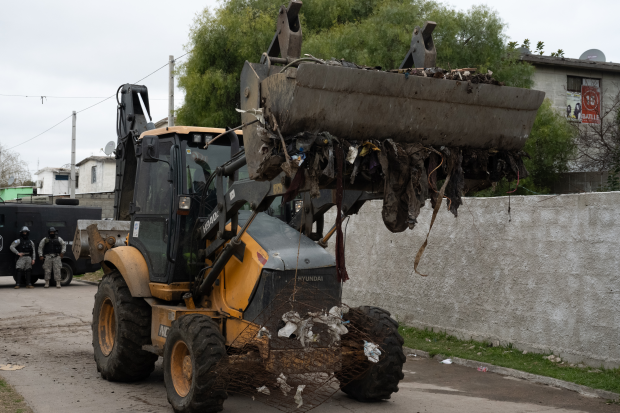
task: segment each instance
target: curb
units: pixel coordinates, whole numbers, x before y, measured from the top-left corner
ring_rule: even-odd
[[[594,398],[599,398],[611,400],[620,400],[620,394],[608,391],[593,388],[545,376],[538,375],[517,370],[493,365],[488,363],[454,357],[451,358],[454,364],[460,365],[471,368],[486,367],[489,372],[521,379],[536,383],[565,389],[577,392],[584,396]],[[403,350],[407,355],[414,354],[419,357],[426,358],[430,358],[429,352],[409,348],[403,346]],[[445,358],[437,355],[436,354],[435,359],[443,360]]]
[[[75,279],[72,281],[76,281],[84,283],[93,285],[97,285],[98,287],[99,283],[100,282],[96,282],[90,281],[77,279],[73,278]]]

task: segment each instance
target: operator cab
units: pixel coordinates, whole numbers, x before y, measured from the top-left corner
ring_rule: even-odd
[[[131,208],[131,228],[129,236],[129,245],[136,247],[144,256],[149,268],[150,281],[167,284],[192,281],[204,263],[197,260],[198,248],[204,248],[194,236],[199,217],[209,217],[218,206],[215,171],[243,149],[243,131],[232,131],[219,137],[225,129],[177,126],[145,131],[139,138],[142,148],[136,151],[137,167],[134,196]],[[276,197],[267,213],[288,223],[293,215],[291,205],[281,205],[281,197]],[[159,161],[154,162],[146,156],[145,137],[157,136],[158,154]],[[224,193],[233,181],[249,179],[247,165],[236,171],[234,176],[223,180]],[[189,200],[189,210],[182,211],[183,215],[178,214],[179,202],[183,202],[185,209]],[[205,145],[217,137],[214,141],[205,150]],[[248,204],[243,209],[250,209]]]

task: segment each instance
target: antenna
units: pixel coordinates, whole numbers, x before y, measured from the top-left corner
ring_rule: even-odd
[[[581,60],[585,60],[599,62],[606,62],[606,57],[604,53],[600,50],[598,49],[589,49],[582,54],[579,59]]]
[[[113,154],[114,152],[115,147],[115,143],[112,141],[111,141],[107,143],[104,150],[104,153],[109,156]]]

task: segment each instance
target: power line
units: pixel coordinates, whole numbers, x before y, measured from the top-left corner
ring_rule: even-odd
[[[35,98],[39,99],[41,98],[68,99],[103,99],[106,97],[88,97],[66,96],[60,96],[38,95],[18,95],[4,94],[0,94],[0,96],[7,97],[16,97]],[[169,100],[166,98],[157,98],[155,99],[149,99],[152,100]],[[175,99],[178,100],[183,100],[181,99]]]
[[[73,116],[70,114],[69,116],[37,135],[6,150],[7,151],[11,150],[28,142],[44,134],[62,123]],[[83,109],[76,112],[76,113],[80,113],[92,108],[116,96],[116,93],[108,97],[102,99],[103,100]],[[132,83],[136,84],[149,77],[170,64],[168,62],[157,69],[144,77]],[[175,62],[180,59],[191,53],[191,49],[190,51],[175,59],[174,60]]]

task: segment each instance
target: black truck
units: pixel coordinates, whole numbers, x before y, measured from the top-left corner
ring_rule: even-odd
[[[39,205],[35,204],[7,203],[0,202],[0,276],[11,276],[16,279],[15,265],[17,257],[10,249],[10,244],[19,237],[19,230],[26,225],[30,230],[30,239],[34,242],[37,249],[40,241],[47,235],[49,226],[55,227],[59,235],[67,244],[66,251],[62,260],[63,264],[61,272],[61,285],[65,286],[70,284],[73,276],[95,271],[101,268],[99,264],[91,264],[90,259],[75,259],[72,249],[72,245],[77,223],[79,219],[101,220],[102,209],[98,207],[85,207],[77,205]],[[37,256],[32,272],[34,282],[44,278],[43,263]],[[53,277],[51,283],[54,284]]]

